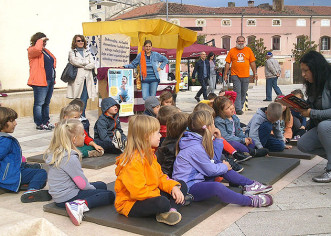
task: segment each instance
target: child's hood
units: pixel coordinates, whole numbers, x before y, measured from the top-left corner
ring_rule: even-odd
[[[192,148],[192,146],[196,146],[197,147],[201,145],[202,141],[202,137],[201,135],[197,133],[191,132],[185,131],[187,132],[184,132],[183,136],[180,140],[179,145],[180,150],[187,148]]]
[[[104,113],[111,107],[115,105],[118,107],[118,111],[120,108],[120,106],[113,98],[109,97],[104,99],[103,99],[101,103],[101,107],[102,113]]]
[[[267,110],[264,108],[259,108],[256,113],[257,114],[256,118],[259,119],[265,119],[263,120],[267,119],[267,116],[265,112]]]

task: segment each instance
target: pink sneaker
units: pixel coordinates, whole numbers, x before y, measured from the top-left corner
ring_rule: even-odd
[[[68,202],[65,204],[66,210],[70,218],[70,219],[74,225],[78,226],[81,224],[83,217],[83,213],[89,210],[89,209],[86,205],[84,200],[76,200],[72,202]]]
[[[272,190],[272,186],[267,186],[260,183],[256,181],[254,181],[253,184],[249,185],[245,185],[243,189],[244,191],[244,195],[253,195],[257,194],[264,193],[268,192]]]
[[[250,197],[252,202],[251,201],[251,206],[253,207],[257,207],[257,208],[261,207],[265,207],[269,206],[273,204],[273,200],[271,195],[267,194],[261,194],[257,195],[251,195],[247,197]]]

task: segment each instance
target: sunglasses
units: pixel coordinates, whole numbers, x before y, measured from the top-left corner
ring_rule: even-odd
[[[82,40],[76,40],[76,42],[85,42]]]

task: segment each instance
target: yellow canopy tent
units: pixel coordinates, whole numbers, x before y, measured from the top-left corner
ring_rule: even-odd
[[[168,22],[160,19],[141,19],[137,20],[121,20],[113,21],[93,22],[83,23],[83,33],[85,36],[89,36],[113,34],[117,33],[126,35],[131,37],[131,46],[138,46],[138,53],[141,52],[144,41],[148,39],[152,41],[154,47],[168,49],[177,49],[176,56],[176,78],[177,82],[176,89],[177,93],[179,89],[180,77],[180,63],[184,47],[187,47],[193,44],[197,39],[197,33],[193,31]]]

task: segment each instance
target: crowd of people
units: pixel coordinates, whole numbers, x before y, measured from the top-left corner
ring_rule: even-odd
[[[176,106],[171,92],[165,92],[158,98],[153,95],[153,80],[146,88],[150,93],[145,99],[145,110],[142,114],[132,116],[129,120],[127,135],[122,131],[119,115],[120,105],[112,97],[104,98],[101,103],[101,114],[94,125],[94,140],[90,135],[90,123],[84,114],[87,97],[92,96],[90,92],[90,72],[93,68],[85,39],[79,35],[75,35],[69,57],[81,70],[77,72],[81,79],[67,87],[75,99],[61,110],[59,121],[54,127],[53,137],[43,157],[49,168],[48,174],[40,165],[27,163],[18,142],[11,134],[15,130],[17,114],[13,109],[0,106],[0,188],[13,192],[17,192],[24,187],[26,191],[20,197],[23,203],[54,200],[58,207],[65,208],[73,224],[80,225],[85,212],[92,208],[113,204],[119,214],[129,217],[155,216],[158,222],[174,225],[181,221],[180,209],[194,201],[204,201],[213,196],[218,197],[222,202],[254,207],[266,207],[273,204],[273,197],[268,193],[273,188],[239,174],[245,169],[239,164],[254,158],[268,155],[269,151],[279,152],[293,147],[288,142],[293,139],[298,140],[298,148],[303,152],[315,154],[326,158],[328,162],[324,173],[312,179],[317,182],[324,183],[331,183],[331,91],[331,67],[320,53],[311,51],[304,55],[300,63],[310,109],[292,109],[279,103],[280,95],[266,107],[258,109],[247,125],[241,123],[238,114],[242,107],[242,95],[246,91],[247,75],[233,64],[231,72],[235,86],[242,92],[226,91],[221,90],[217,96],[214,92],[207,93],[205,84],[213,55],[206,60],[206,55],[202,54],[196,70],[203,86],[196,97],[199,102],[190,114],[182,112]],[[42,130],[50,127],[48,107],[54,84],[55,57],[45,47],[48,38],[43,34],[37,34],[31,41],[31,47],[28,49],[31,69],[29,84],[33,86],[35,98],[34,111],[34,122]],[[107,190],[106,182],[88,182],[81,165],[82,158],[102,157],[105,153],[117,154],[115,192]],[[150,63],[154,62],[153,53],[146,51],[146,76],[150,75]],[[223,184],[223,179],[235,186],[242,186],[243,194],[232,191]],[[254,67],[253,59],[244,57],[247,62],[245,68]],[[294,90],[293,95],[304,98],[301,90]],[[243,46],[244,38],[238,37],[237,43]],[[131,66],[136,66],[141,60],[137,59]],[[236,49],[236,53],[241,50],[248,50],[244,47]],[[205,100],[200,101],[199,95],[203,94]],[[47,182],[50,190],[43,190]],[[252,55],[247,51],[244,56]]]

